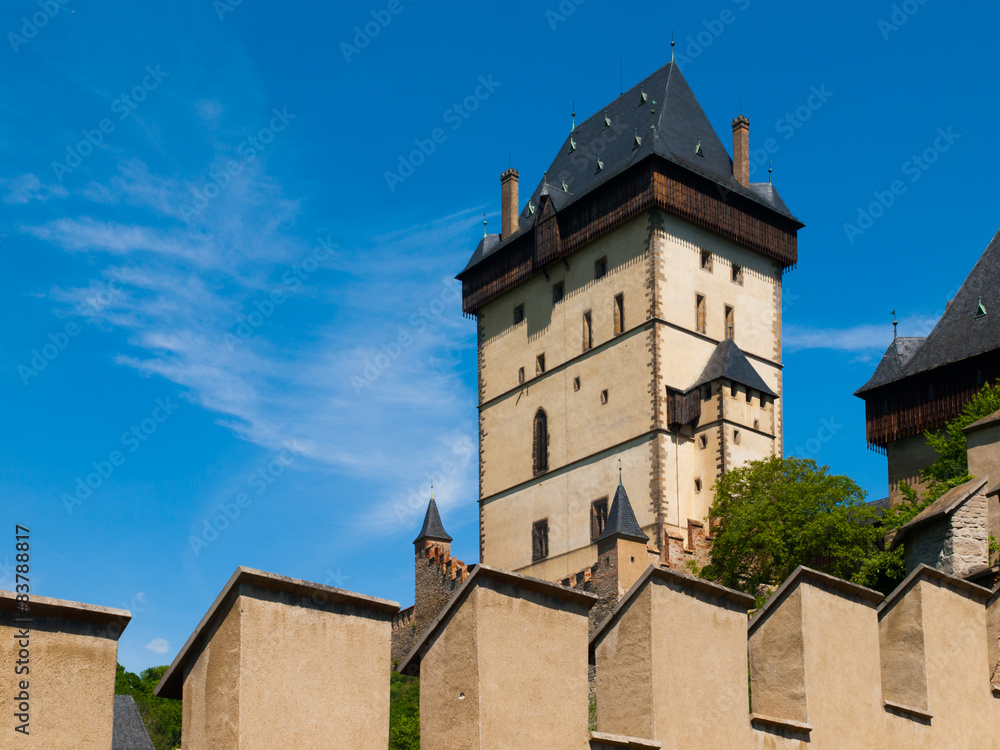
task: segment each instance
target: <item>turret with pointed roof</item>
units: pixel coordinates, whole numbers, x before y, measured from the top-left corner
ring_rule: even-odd
[[[429,501],[422,527],[418,537],[414,540],[414,544],[420,544],[426,541],[437,541],[450,543],[453,539],[445,530],[442,523],[433,494]]]

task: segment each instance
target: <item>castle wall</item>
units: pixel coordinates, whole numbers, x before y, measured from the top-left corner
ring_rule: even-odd
[[[984,487],[965,501],[951,513],[915,529],[909,533],[905,544],[906,568],[912,570],[922,563],[938,569],[947,574],[962,578],[988,566],[988,501]]]
[[[107,750],[112,742],[114,694],[118,637],[130,618],[129,612],[39,597],[31,597],[28,613],[18,612],[14,593],[3,591],[0,595],[0,660],[5,708],[0,747],[41,750]],[[27,735],[14,730],[26,724]]]

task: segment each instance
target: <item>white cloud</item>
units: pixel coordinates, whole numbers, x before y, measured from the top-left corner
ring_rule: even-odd
[[[67,190],[59,184],[43,185],[37,175],[29,173],[12,178],[0,178],[0,189],[6,191],[2,199],[5,204],[26,204],[34,200],[46,201],[54,197],[63,197],[67,196]]]
[[[160,638],[155,638],[145,645],[145,648],[150,651],[157,654],[164,654],[169,650],[170,644],[166,639]]]
[[[200,226],[185,226],[173,216],[187,184],[151,175],[141,162],[130,162],[105,186],[90,185],[84,195],[99,206],[127,204],[135,221],[126,224],[88,216],[67,217],[24,230],[71,253],[87,253],[104,268],[79,286],[51,289],[50,296],[72,313],[127,334],[130,346],[114,360],[145,375],[161,376],[185,388],[191,401],[219,415],[218,422],[246,440],[273,450],[293,439],[317,465],[337,468],[387,487],[387,501],[360,503],[356,523],[386,531],[414,523],[414,492],[426,502],[430,477],[438,475],[434,491],[443,509],[476,500],[474,391],[464,383],[453,365],[459,352],[475,345],[475,328],[460,315],[460,289],[451,274],[467,260],[469,229],[478,222],[478,207],[433,222],[371,239],[365,246],[327,252],[285,229],[294,223],[297,203],[280,199],[280,189],[262,173],[232,191],[206,210]],[[268,309],[267,300],[275,288],[288,300]],[[309,273],[304,262],[318,252],[327,256]]]
[[[875,324],[865,324],[843,328],[824,328],[795,325],[786,325],[783,334],[783,347],[790,352],[808,349],[825,349],[858,353],[883,352],[888,346],[893,336],[891,322]],[[899,320],[899,336],[927,336],[937,322],[937,318],[921,316]]]

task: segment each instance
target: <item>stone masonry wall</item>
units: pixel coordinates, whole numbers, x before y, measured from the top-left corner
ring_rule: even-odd
[[[946,574],[963,577],[988,566],[987,502],[984,494],[977,492],[952,513],[913,532],[906,546],[906,565],[908,572],[922,563],[937,568]]]

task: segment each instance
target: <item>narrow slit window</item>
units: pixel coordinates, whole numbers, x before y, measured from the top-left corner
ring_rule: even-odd
[[[725,308],[725,323],[726,327],[725,334],[726,339],[735,339],[735,314],[734,307],[726,305]]]
[[[704,295],[696,295],[696,331],[703,334],[706,333],[706,303]]]
[[[547,519],[543,519],[535,522],[532,526],[532,561],[535,562],[546,559],[549,555],[549,528]]]
[[[741,444],[741,432],[734,429],[733,434],[733,442],[737,445]]]
[[[535,475],[543,473],[548,470],[548,446],[549,438],[547,428],[547,415],[543,409],[539,409],[536,413],[533,424],[533,470]]]
[[[708,441],[706,435],[701,435],[699,438],[699,445],[700,449],[706,449]]]
[[[593,344],[592,321],[592,316],[591,311],[588,311],[583,314],[583,351],[587,351],[592,348]]]
[[[743,284],[743,267],[737,264],[732,264],[732,282],[741,285]]]
[[[604,405],[608,403],[608,390],[606,389],[601,392],[600,401],[602,405]]]
[[[575,377],[573,383],[573,387],[574,391],[579,391],[581,386],[581,384],[580,377]]]
[[[525,371],[524,367],[520,367],[518,371],[518,383],[523,384],[525,380]]]
[[[542,375],[545,371],[545,354],[543,353],[536,356],[536,376]]]
[[[591,541],[596,540],[603,532],[606,526],[608,513],[608,498],[606,497],[593,502],[591,506]]]
[[[617,294],[614,299],[614,333],[616,336],[621,334],[625,330],[624,309],[624,301],[623,294]]]
[[[702,250],[700,257],[700,264],[702,269],[711,272],[713,263],[712,262],[712,255],[710,251],[706,250]]]
[[[700,478],[696,478],[694,481],[695,487],[695,491],[696,493],[700,493],[702,488],[702,482]]]

